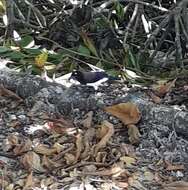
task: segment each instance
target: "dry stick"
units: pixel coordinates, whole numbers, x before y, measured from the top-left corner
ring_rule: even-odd
[[[149,3],[137,0],[126,0],[127,2],[131,2],[144,5],[147,6],[160,10],[160,11],[169,12],[169,10],[163,7],[160,7]]]
[[[138,6],[139,8],[138,4],[136,4],[131,18],[126,29],[127,30],[125,34],[123,44],[125,49],[126,48],[126,44],[125,46],[129,32],[129,30],[131,27],[135,19],[138,12]]]
[[[188,34],[183,23],[182,19],[181,17],[179,21],[180,21],[181,28],[185,37],[185,38],[188,44]]]
[[[106,8],[108,6],[116,2],[121,2],[119,3],[124,2],[129,2],[138,4],[142,4],[142,5],[151,7],[155,9],[157,9],[164,12],[168,12],[169,10],[163,7],[160,7],[149,3],[137,0],[111,0],[107,2],[106,2],[101,5],[100,6],[99,11],[101,11],[101,10]]]
[[[143,12],[143,5],[139,5],[138,11],[136,19],[135,24],[133,27],[132,38],[131,37],[131,41],[132,43],[135,37],[137,28],[139,25],[140,19]]]
[[[148,61],[147,64],[151,64],[151,63],[156,55],[161,46],[165,39],[170,29],[170,24],[169,24],[166,29],[164,33],[163,31],[163,33],[162,37],[161,37],[159,42],[158,42],[157,46],[150,56]]]
[[[143,46],[143,47],[140,48],[142,51],[141,50],[138,54],[138,60],[139,62],[142,52],[146,52],[145,51],[148,47],[153,41],[161,30],[168,24],[171,19],[173,15],[173,12],[172,12],[165,18],[164,19],[159,25],[151,34],[149,38],[148,38]],[[150,61],[152,61],[151,59]]]
[[[179,22],[181,10],[181,7],[177,7],[174,15],[175,28],[176,38],[175,36],[176,50],[176,60],[177,64],[183,68],[184,68],[184,65],[182,61],[182,50],[180,38],[180,29]]]
[[[182,7],[182,16],[181,16],[183,21],[182,24],[183,22],[185,26],[185,30],[188,31],[188,18],[187,20],[188,16],[187,6],[186,5]]]
[[[11,0],[7,0],[6,3],[6,9],[8,21],[8,25],[6,29],[5,35],[5,39],[11,37],[12,37],[13,33],[14,18],[13,7],[13,1]]]

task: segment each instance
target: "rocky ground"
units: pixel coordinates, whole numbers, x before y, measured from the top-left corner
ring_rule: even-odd
[[[23,88],[22,91],[12,82],[5,82],[3,88],[1,85],[0,110],[0,140],[1,148],[0,152],[1,188],[9,190],[18,189],[88,189],[86,190],[95,189],[114,190],[125,189],[157,189],[188,189],[188,132],[187,128],[188,114],[186,105],[187,101],[184,101],[178,105],[169,105],[175,98],[178,91],[173,88],[159,104],[153,103],[155,100],[148,95],[148,91],[137,87],[129,87],[125,84],[118,84],[105,85],[101,87],[96,91],[89,87],[83,86],[74,86],[69,89],[62,88],[57,85],[46,84],[33,94],[26,96],[22,95],[28,91]],[[185,84],[181,89],[186,88]],[[36,81],[35,85],[40,85]],[[186,89],[182,92],[187,93]],[[9,87],[14,84],[12,88]]]

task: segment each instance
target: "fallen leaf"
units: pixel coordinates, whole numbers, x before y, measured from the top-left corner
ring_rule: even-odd
[[[32,146],[32,144],[31,140],[28,139],[25,141],[26,140],[22,140],[21,144],[17,144],[15,148],[14,147],[13,151],[15,154],[16,155],[21,155],[21,154],[26,152],[30,150],[31,150]]]
[[[117,186],[120,188],[127,189],[129,185],[127,182],[120,181],[116,181],[116,179],[114,182],[116,185]]]
[[[95,129],[93,128],[88,128],[85,134],[84,133],[83,141],[84,151],[81,155],[82,160],[83,159],[91,155],[91,144],[93,139],[95,135]]]
[[[98,127],[96,131],[96,137],[99,139],[103,138],[105,136],[109,129],[107,127],[103,127],[103,125],[102,125]]]
[[[61,166],[63,164],[56,162],[58,161],[55,162],[50,159],[45,155],[44,155],[42,159],[42,165],[43,167],[48,169],[49,171]]]
[[[24,155],[21,157],[20,161],[26,169],[30,171],[34,170],[42,172],[44,172],[44,170],[42,166],[41,167],[41,163],[40,156],[36,154],[36,153],[32,151],[33,152],[28,152]]]
[[[53,148],[55,148],[57,152],[58,153],[59,153],[64,150],[64,146],[57,142],[53,145]]]
[[[137,127],[134,125],[127,125],[128,129],[129,141],[132,143],[130,144],[135,144],[139,143],[140,139],[140,135],[141,136],[139,131]]]
[[[162,190],[188,190],[188,182],[182,181],[175,181],[177,182],[173,182],[168,184],[163,185],[164,189]]]
[[[100,171],[90,172],[80,172],[84,175],[88,175],[99,176],[113,176],[114,178],[117,177],[121,176],[122,173],[126,172],[126,171],[122,166],[117,163],[118,164],[114,164],[110,169],[105,169]]]
[[[95,158],[96,162],[105,163],[107,156],[107,152],[98,152],[96,156],[95,154]]]
[[[134,103],[128,102],[126,103],[122,103],[115,105],[107,107],[105,109],[106,112],[110,113],[120,119],[125,125],[134,124],[139,123],[137,122],[141,119],[141,115],[138,108]]]
[[[120,147],[120,152],[121,150],[122,155],[126,155],[130,157],[135,157],[136,153],[135,152],[135,147],[133,145],[129,144],[122,143]]]
[[[57,149],[53,147],[54,148],[51,148],[46,145],[42,144],[39,144],[32,149],[37,153],[44,155],[49,155],[47,156],[52,155],[56,153],[57,153]]]
[[[86,117],[82,122],[81,120],[81,124],[86,128],[90,128],[92,124],[93,115],[93,111],[91,111],[87,113],[85,117]]]
[[[151,92],[148,92],[148,94],[151,98],[153,102],[157,104],[161,103],[161,98],[153,93],[154,92],[149,91]]]
[[[108,128],[108,130],[106,134],[99,142],[100,143],[97,143],[94,147],[94,155],[96,155],[99,150],[99,149],[104,148],[111,137],[113,136],[114,132],[114,128],[113,124],[112,124],[109,122],[105,120],[106,121],[103,121],[102,127],[104,127]]]
[[[66,160],[66,164],[68,164],[69,165],[74,163],[75,161],[76,160],[74,155],[70,153],[65,153],[64,158]]]
[[[24,188],[22,189],[25,190],[26,190],[30,188],[34,187],[33,173],[34,172],[29,172],[31,173],[27,176]]]
[[[184,165],[174,165],[167,161],[165,161],[166,167],[167,172],[168,171],[172,171],[183,170],[185,169]]]
[[[82,149],[83,149],[83,140],[81,134],[78,134],[76,137],[76,149],[75,162],[77,162],[80,157]]]
[[[158,94],[157,95],[161,97],[167,94],[172,88],[173,87],[175,86],[175,83],[177,79],[174,79],[174,80],[167,83],[161,84],[160,86],[156,87],[154,87],[154,91]]]
[[[0,95],[3,96],[7,96],[15,99],[19,101],[19,102],[23,102],[23,99],[20,97],[15,93],[10,90],[9,90],[6,88],[1,84],[0,87]]]
[[[152,172],[147,170],[147,171],[144,172],[144,180],[147,181],[153,181],[155,177],[155,176]]]

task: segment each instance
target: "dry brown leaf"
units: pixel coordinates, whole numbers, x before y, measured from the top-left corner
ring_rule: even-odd
[[[7,126],[14,128],[20,128],[21,126],[21,122],[17,120],[15,120],[11,121],[11,123]]]
[[[126,103],[122,103],[115,105],[107,107],[105,109],[106,112],[110,113],[120,119],[125,125],[134,124],[138,123],[139,119],[140,121],[141,115],[138,108],[134,103],[128,102]]]
[[[57,149],[55,148],[49,148],[47,145],[41,144],[38,145],[33,148],[33,149],[35,152],[43,155],[49,155],[47,156],[52,155],[56,153],[57,153]]]
[[[81,124],[86,128],[90,128],[92,124],[93,115],[93,111],[91,111],[87,113],[85,117],[86,117],[82,122],[81,120]]]
[[[55,148],[58,154],[59,153],[64,150],[65,147],[59,143],[57,141],[53,146],[54,150]]]
[[[20,102],[23,102],[23,99],[16,94],[10,90],[9,90],[6,88],[1,84],[0,87],[0,95],[3,96],[7,96],[15,99]]]
[[[20,160],[23,165],[26,169],[31,171],[32,170],[36,170],[42,172],[44,172],[44,170],[42,166],[41,167],[41,163],[40,156],[38,155],[34,152],[27,152],[26,154],[22,156]]]
[[[161,103],[161,98],[156,95],[152,92],[150,92],[152,91],[148,92],[148,94],[151,98],[154,103],[159,104]]]
[[[40,181],[40,186],[43,187],[47,187],[53,184],[54,182],[54,181],[53,177],[49,177],[45,176],[45,178]]]
[[[108,128],[107,127],[103,127],[103,125],[98,126],[98,129],[96,131],[96,137],[99,139],[103,138],[106,134],[108,132]]]
[[[154,90],[157,94],[158,95],[162,97],[163,96],[167,94],[172,88],[173,87],[175,86],[175,83],[177,79],[174,79],[174,80],[167,83],[163,84],[158,87],[154,88]]]
[[[108,128],[108,130],[106,134],[99,142],[99,143],[96,144],[94,148],[94,154],[96,157],[97,152],[98,154],[99,149],[103,148],[107,145],[106,144],[113,135],[114,133],[114,128],[113,124],[112,124],[109,122],[105,120],[106,121],[103,121],[102,127],[104,127]]]
[[[15,154],[16,155],[20,155],[30,150],[31,150],[32,144],[31,140],[29,139],[27,139],[25,143],[25,140],[22,141],[20,145],[19,143],[13,150],[13,151]]]
[[[74,163],[75,161],[75,156],[73,154],[69,153],[65,153],[64,158],[66,160],[66,164],[68,164],[69,165]]]
[[[29,172],[31,173],[27,176],[25,184],[23,190],[26,190],[30,188],[34,187],[35,184],[33,178],[33,172]]]
[[[135,157],[136,153],[135,155],[135,147],[134,146],[130,144],[122,143],[120,149],[120,150],[122,154],[122,155],[126,155],[130,157]]]
[[[140,139],[140,135],[141,136],[139,131],[137,127],[134,125],[129,125],[127,126],[128,128],[129,142],[130,140],[131,144],[135,144],[139,143]]]
[[[184,170],[185,169],[184,165],[174,165],[167,161],[165,161],[166,165],[167,165],[166,169],[167,171],[171,171]]]
[[[128,184],[127,182],[120,181],[116,181],[115,179],[114,183],[120,188],[127,189],[129,185]]]
[[[50,118],[47,116],[43,116],[43,120],[44,119],[49,121],[48,124],[49,129],[53,132],[60,134],[64,134],[69,131],[70,131],[71,127],[73,129],[71,130],[75,129],[74,124],[73,125],[72,121],[68,120],[63,119],[65,118],[55,119]]]
[[[12,150],[15,146],[19,144],[19,137],[16,135],[12,134],[8,136],[7,139],[4,140],[3,145],[2,147],[5,152]]]
[[[53,169],[61,166],[63,164],[56,162],[55,162],[51,160],[45,155],[44,155],[42,159],[42,165],[43,167],[48,169],[49,170],[53,170]]]
[[[93,128],[88,128],[84,136],[83,141],[84,147],[84,151],[81,155],[82,160],[83,159],[90,156],[91,151],[90,148],[91,148],[90,145],[91,144],[95,134],[95,129]]]
[[[83,149],[83,139],[81,134],[78,134],[76,137],[76,149],[75,162],[77,162],[80,157],[82,149]]]
[[[188,190],[188,182],[182,181],[178,181],[176,182],[171,182],[173,183],[163,185],[164,189],[162,190]]]
[[[82,172],[82,173],[87,175],[102,176],[110,176],[117,177],[122,176],[120,175],[126,171],[126,170],[122,168],[122,166],[117,163],[118,164],[113,165],[110,169],[105,169],[100,171],[90,172]]]
[[[54,122],[47,122],[47,125],[51,132],[54,133],[61,134],[65,134],[66,130],[66,128],[64,128],[55,124]]]
[[[12,146],[17,145],[19,144],[20,138],[19,139],[18,135],[10,134],[12,135],[9,135],[7,139],[8,139],[8,141]]]
[[[96,156],[95,157],[96,162],[103,163],[105,163],[107,156],[107,152],[98,152]]]

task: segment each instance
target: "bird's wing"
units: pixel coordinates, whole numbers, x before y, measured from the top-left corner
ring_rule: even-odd
[[[86,80],[88,84],[89,83],[93,83],[98,81],[104,78],[108,78],[108,75],[106,73],[102,72],[84,72],[83,74],[85,82]]]

